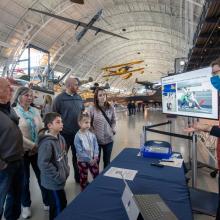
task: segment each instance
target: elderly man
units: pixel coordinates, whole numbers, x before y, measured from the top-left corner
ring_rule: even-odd
[[[74,138],[76,134],[79,129],[78,121],[78,117],[81,112],[84,108],[83,101],[82,99],[77,93],[79,86],[79,82],[77,78],[75,78],[69,77],[65,82],[66,91],[58,95],[55,99],[53,103],[52,109],[54,112],[58,112],[61,116],[63,121],[64,127],[62,132],[62,136],[65,138],[68,148],[68,150],[71,145],[72,154],[72,158],[73,166],[75,174],[75,179],[76,183],[79,183],[80,179],[79,172],[77,164],[76,152],[74,144]]]
[[[23,162],[22,160],[24,152],[23,151],[23,143],[22,134],[18,126],[18,117],[10,106],[10,102],[12,95],[12,89],[9,82],[5,79],[0,77],[0,122],[1,120],[0,129],[0,220],[3,214],[3,209],[5,201],[6,200],[5,210],[4,213],[5,219],[18,219],[20,215],[21,209],[21,192],[23,181]],[[7,195],[7,201],[6,199]]]

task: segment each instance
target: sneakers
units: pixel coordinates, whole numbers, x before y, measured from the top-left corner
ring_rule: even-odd
[[[31,211],[30,207],[22,207],[22,217],[25,219],[27,219],[31,217]],[[49,206],[44,205],[43,207],[44,211],[49,211]]]
[[[31,211],[30,207],[22,207],[22,217],[25,219],[27,219],[31,217]]]
[[[49,211],[49,206],[45,205],[44,205],[43,209],[44,207],[44,211]]]

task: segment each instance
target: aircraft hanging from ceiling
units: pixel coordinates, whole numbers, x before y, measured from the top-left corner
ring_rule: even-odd
[[[156,91],[161,89],[161,85],[158,85],[158,83],[154,83],[149,81],[138,81],[138,80],[136,77],[135,83],[140,84],[144,86],[145,86],[146,89],[151,90],[156,90]]]
[[[72,24],[76,25],[76,29],[80,26],[84,28],[76,37],[77,41],[81,41],[80,40],[85,34],[89,29],[95,31],[95,35],[97,35],[99,32],[110,35],[124,39],[129,40],[128,38],[122,36],[106,30],[100,28],[92,25],[95,23],[93,22],[97,21],[100,16],[101,16],[102,10],[101,10],[91,19],[89,23],[85,23],[80,21],[57,15],[47,12],[31,8],[29,8],[29,10],[55,18]]]
[[[84,4],[84,0],[70,0],[71,2],[79,4]]]
[[[139,64],[145,62],[142,60],[137,60],[139,61],[134,61],[127,63],[120,64],[112,66],[108,66],[101,69],[105,72],[104,73],[103,77],[107,77],[107,78],[115,76],[120,76],[124,79],[128,79],[132,76],[134,72],[142,74],[144,73],[144,68],[142,67],[134,69],[134,65]]]

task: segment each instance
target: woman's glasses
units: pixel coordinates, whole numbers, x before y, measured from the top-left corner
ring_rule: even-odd
[[[212,75],[220,75],[220,68],[219,70],[213,71],[212,70]]]

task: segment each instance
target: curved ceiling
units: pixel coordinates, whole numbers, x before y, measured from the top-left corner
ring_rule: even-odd
[[[140,80],[158,80],[163,74],[174,71],[174,59],[178,57],[186,57],[190,48],[192,47],[192,39],[198,23],[204,2],[204,0],[92,0],[94,1],[85,0],[84,5],[73,3],[69,0],[4,0],[0,2],[0,65],[13,68],[10,64],[14,64],[21,54],[24,48],[30,43],[51,52],[51,60],[53,68],[64,72],[66,68],[71,68],[71,73],[79,77],[86,78],[91,76],[98,81],[102,81],[101,70],[104,66],[128,62],[134,60],[144,60],[145,73],[143,75],[135,74],[128,80],[124,80],[119,77],[111,78],[109,82],[113,87],[124,89],[131,89],[135,82],[136,76]],[[76,33],[80,31],[81,27],[76,30],[74,25],[37,13],[27,10],[31,7],[40,10],[45,11],[84,22],[88,22],[96,14],[98,10],[103,9],[102,17],[94,24],[96,26],[121,35],[130,39],[127,40],[100,33],[95,36],[93,31],[88,31],[79,43],[75,39]]]

